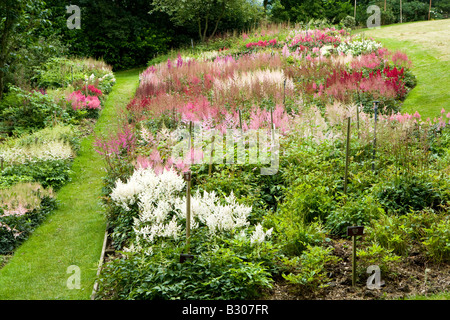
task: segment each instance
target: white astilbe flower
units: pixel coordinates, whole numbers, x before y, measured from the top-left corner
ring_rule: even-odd
[[[151,168],[138,168],[126,183],[118,180],[111,194],[111,198],[117,206],[130,210],[130,205],[137,204],[138,211],[137,216],[133,217],[133,228],[136,238],[134,245],[129,247],[126,251],[152,252],[147,250],[161,238],[177,240],[184,232],[186,213],[186,197],[181,194],[186,182],[173,170],[166,170],[158,176]],[[216,235],[224,232],[244,230],[249,226],[248,217],[252,210],[251,206],[239,204],[233,192],[223,200],[217,196],[215,192],[203,192],[197,191],[191,198],[191,229],[195,230],[200,226],[206,226],[209,231],[210,235]],[[262,235],[257,227],[258,232],[252,235],[252,241],[260,242],[270,235],[271,229]]]
[[[193,215],[208,227],[210,233],[214,233],[222,231],[230,231],[238,228],[245,227],[249,225],[247,218],[253,208],[236,203],[236,199],[233,193],[225,199],[226,203],[225,205],[220,204],[220,200],[214,192],[209,193],[205,191],[202,197],[198,191],[191,201]]]
[[[264,242],[265,240],[271,236],[273,229],[274,228],[271,228],[265,232],[264,232],[263,228],[261,224],[257,224],[259,225],[256,225],[255,230],[252,234],[250,238],[251,245],[252,244],[256,244]]]
[[[56,160],[65,160],[70,159],[74,157],[74,153],[69,143],[62,141],[57,140],[44,144],[40,144],[28,146],[16,146],[12,148],[0,148],[0,157],[2,157],[6,163],[15,164],[23,164],[27,162],[43,161]]]
[[[138,168],[125,184],[120,180],[116,181],[116,185],[111,194],[111,199],[118,205],[127,210],[129,210],[129,206],[134,204],[140,197],[144,197],[140,201],[141,205],[147,205],[151,203],[156,203],[162,199],[167,199],[171,197],[176,193],[181,191],[185,184],[184,180],[173,170],[165,170],[161,175],[156,175],[152,168],[145,168],[147,169]]]

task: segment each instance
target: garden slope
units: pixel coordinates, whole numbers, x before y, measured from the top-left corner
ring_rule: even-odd
[[[413,114],[416,110],[421,114],[423,119],[429,118],[439,117],[442,108],[448,109],[450,102],[450,93],[448,89],[448,84],[450,80],[450,48],[448,44],[450,41],[450,19],[443,20],[419,22],[400,24],[383,27],[379,29],[363,30],[366,35],[380,41],[384,46],[392,50],[398,49],[404,51],[413,62],[412,72],[417,76],[417,85],[408,95],[403,105],[402,112],[407,112]]]
[[[58,192],[59,208],[34,233],[22,246],[18,248],[8,264],[0,270],[0,299],[89,299],[92,291],[102,246],[105,224],[100,201],[100,195],[102,184],[102,178],[106,173],[102,159],[93,149],[94,136],[92,135],[82,142],[81,149],[78,157],[74,160],[72,181]],[[102,134],[107,128],[115,125],[119,109],[126,105],[134,93],[138,83],[139,69],[116,73],[116,83],[111,93],[108,97],[102,114],[95,128],[95,134]],[[74,273],[67,273],[67,268],[72,265],[77,265],[80,269],[81,288],[69,290],[67,286],[67,280]]]

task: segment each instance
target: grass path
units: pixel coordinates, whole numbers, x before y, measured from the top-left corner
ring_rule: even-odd
[[[16,250],[13,257],[0,271],[0,299],[25,299],[29,300],[42,299],[46,300],[65,299],[89,299],[91,295],[101,251],[106,223],[102,211],[100,196],[102,183],[101,179],[106,173],[102,159],[93,149],[94,136],[92,135],[82,141],[80,152],[73,164],[73,172],[72,181],[59,191],[57,197],[60,203],[58,208],[32,235],[25,243]],[[110,127],[115,125],[118,110],[126,105],[138,86],[139,69],[115,73],[116,83],[106,101],[104,108],[95,128],[97,134],[104,132]],[[67,280],[74,273],[67,273],[67,268],[73,264],[80,268],[81,289],[68,289]]]
[[[363,29],[366,36],[370,36],[379,41],[386,47],[393,50],[400,50],[406,53],[413,63],[413,72],[416,76],[418,81],[417,85],[408,95],[402,107],[403,112],[413,113],[417,111],[421,114],[423,119],[438,117],[442,108],[445,108],[448,113],[450,110],[450,91],[448,88],[450,81],[450,19],[445,20],[427,21],[401,24],[383,27],[379,29]]]

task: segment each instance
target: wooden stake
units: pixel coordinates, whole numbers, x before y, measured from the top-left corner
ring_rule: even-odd
[[[372,171],[375,172],[375,165],[376,147],[376,133],[377,115],[378,105],[378,101],[374,101],[374,129],[373,146],[373,156],[372,167]]]
[[[347,134],[346,153],[345,174],[344,179],[344,194],[348,193],[347,192],[347,186],[348,174],[349,158],[350,140],[350,129],[351,119],[352,118],[348,117],[347,126]]]
[[[210,177],[212,173],[213,152],[214,152],[215,133],[215,128],[213,132],[213,133],[211,149],[210,156],[210,160],[208,174]]]
[[[358,139],[360,139],[360,130],[359,115],[359,108],[357,105],[357,114],[356,112],[357,120],[357,131]],[[359,105],[362,106],[362,104]]]
[[[354,287],[356,284],[356,235],[353,235],[352,238],[352,286]]]
[[[187,180],[186,201],[186,245],[187,247],[186,250],[188,254],[190,251],[190,230],[191,210],[190,200],[191,196],[191,172],[189,171],[187,176]]]

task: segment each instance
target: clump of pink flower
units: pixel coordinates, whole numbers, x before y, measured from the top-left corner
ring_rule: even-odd
[[[97,96],[87,96],[87,97],[79,90],[71,93],[68,98],[68,102],[70,102],[74,110],[85,109],[101,109],[101,105],[100,101]]]
[[[277,45],[277,39],[274,38],[274,39],[267,41],[268,40],[262,41],[264,40],[260,40],[257,42],[250,42],[246,44],[246,48],[250,49],[256,47],[264,47],[271,46],[273,47]]]

